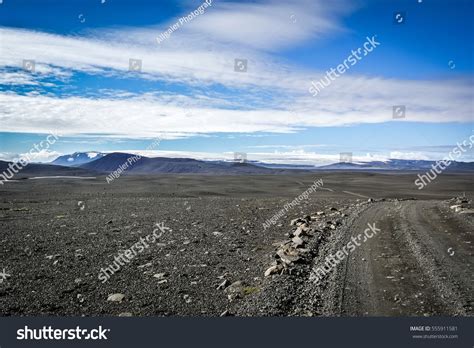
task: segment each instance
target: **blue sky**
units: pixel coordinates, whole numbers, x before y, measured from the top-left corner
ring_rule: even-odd
[[[54,145],[38,154],[36,160],[47,161],[59,155],[79,151],[131,151],[152,156],[192,157],[206,159],[231,159],[234,152],[247,152],[249,159],[283,163],[325,164],[338,161],[340,152],[353,152],[355,161],[384,160],[389,158],[439,159],[473,133],[473,84],[474,28],[471,20],[474,8],[473,1],[410,0],[396,1],[233,1],[148,1],[114,0],[56,1],[4,0],[0,5],[0,158],[13,159],[28,151],[53,130],[62,135]],[[368,38],[375,38],[380,44],[313,97],[308,90],[312,81],[323,80],[327,70],[337,67]],[[179,25],[167,40],[158,43],[159,34],[201,6],[202,13]],[[405,119],[393,119],[393,105],[405,105]],[[248,60],[247,72],[234,71],[235,58]],[[142,60],[141,71],[129,71],[129,58]],[[35,72],[23,68],[24,59],[35,61]],[[158,148],[147,149],[157,136],[163,139]],[[473,161],[474,155],[468,151],[460,160]],[[393,22],[396,12],[404,16],[401,24]]]

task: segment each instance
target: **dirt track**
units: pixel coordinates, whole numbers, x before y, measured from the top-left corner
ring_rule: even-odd
[[[348,231],[347,237],[356,235],[364,230],[368,223],[374,223],[381,231],[355,250],[344,266],[342,276],[342,284],[341,315],[381,315],[385,316],[408,315],[434,315],[438,314],[457,315],[472,314],[472,298],[474,291],[472,275],[473,249],[472,225],[455,215],[437,202],[427,201],[404,201],[400,202],[383,202],[372,205],[358,218]]]

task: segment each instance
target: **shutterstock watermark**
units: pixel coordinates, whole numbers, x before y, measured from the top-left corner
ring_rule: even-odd
[[[269,219],[268,219],[263,223],[264,231],[271,226],[276,224],[277,221],[287,213],[289,209],[300,204],[302,201],[307,199],[311,193],[315,192],[316,190],[324,184],[322,179],[317,180],[319,181],[314,181],[313,185],[289,203],[285,204],[283,208],[275,214]]]
[[[309,90],[312,96],[316,97],[322,89],[329,86],[333,81],[348,70],[364,57],[374,50],[375,48],[381,44],[381,43],[375,40],[376,34],[370,38],[366,36],[366,40],[363,45],[356,50],[352,50],[350,55],[340,64],[336,68],[332,68],[326,72],[325,77],[317,81],[312,81]]]
[[[46,138],[45,140],[40,141],[39,145],[35,143],[33,147],[25,154],[23,154],[20,158],[8,164],[8,169],[0,173],[0,184],[4,185],[3,184],[17,174],[25,167],[31,162],[31,160],[35,153],[39,153],[43,150],[47,150],[52,145],[59,139],[59,135],[55,132],[51,132]]]
[[[100,326],[96,329],[82,329],[78,326],[74,329],[55,329],[50,326],[46,327],[30,329],[27,325],[23,328],[17,330],[17,340],[108,340],[106,333],[110,332],[110,329],[105,329]]]
[[[101,268],[97,278],[104,283],[113,275],[121,269],[121,267],[127,264],[132,260],[139,254],[143,252],[150,247],[150,244],[155,244],[163,234],[167,230],[171,231],[171,229],[165,226],[163,222],[160,224],[156,224],[157,228],[153,230],[153,232],[144,237],[140,237],[140,239],[129,248],[125,250],[119,252],[114,258],[114,262],[106,267]]]
[[[472,149],[474,142],[474,133],[469,138],[465,140],[461,143],[458,142],[456,147],[453,148],[443,160],[436,161],[436,163],[431,165],[432,169],[421,175],[419,173],[417,178],[414,183],[418,188],[420,190],[427,186],[430,183],[437,178],[438,174],[440,174],[449,167],[454,160],[459,157],[468,150]]]
[[[328,256],[325,259],[324,265],[313,269],[310,277],[315,283],[319,283],[322,278],[328,274],[342,261],[351,253],[358,247],[376,235],[381,230],[376,227],[374,222],[372,225],[369,223],[367,223],[368,228],[364,230],[364,233],[358,234],[356,238],[352,236],[350,241],[333,255],[332,253]]]
[[[212,6],[212,0],[205,0],[202,4],[202,5],[197,8],[186,16],[179,18],[179,20],[172,25],[165,31],[161,33],[157,39],[158,44],[168,39],[174,31],[178,30],[182,25],[188,22],[192,21],[192,20],[200,15],[204,14],[206,8]]]

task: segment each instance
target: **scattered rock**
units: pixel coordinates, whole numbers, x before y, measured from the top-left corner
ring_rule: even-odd
[[[269,276],[273,274],[281,272],[281,271],[283,268],[284,267],[279,264],[275,265],[274,265],[267,269],[264,274],[265,277]]]
[[[152,263],[150,262],[147,263],[142,265],[137,266],[138,269],[139,267],[139,269],[152,266]]]
[[[304,232],[308,232],[310,229],[309,225],[306,223],[304,223],[298,227]]]
[[[299,237],[305,234],[305,233],[301,227],[302,226],[298,227],[295,231],[294,233],[293,231],[293,236],[298,237]]]
[[[277,254],[283,262],[289,265],[291,265],[296,262],[300,260],[300,258],[297,253],[292,252],[291,254],[284,251],[285,250],[279,249],[277,252]]]
[[[302,221],[302,219],[298,218],[296,219],[294,219],[290,221],[290,226],[295,226],[297,223]]]
[[[226,294],[227,293],[229,301],[233,301],[234,299],[241,298],[245,295],[244,290],[244,283],[241,281],[237,281],[229,285],[225,290]]]
[[[217,290],[222,290],[226,288],[229,284],[230,283],[226,278],[224,281],[217,286]]]
[[[191,303],[192,301],[191,297],[189,295],[185,294],[184,296],[183,294],[183,299],[184,299],[186,303]]]
[[[292,242],[297,246],[303,246],[305,242],[300,237],[296,236],[292,238]]]
[[[114,294],[110,294],[107,299],[107,301],[114,302],[122,302],[122,301],[125,297],[125,295],[120,293],[116,293]]]
[[[164,272],[162,273],[157,273],[152,276],[160,280],[164,279],[167,275],[168,274]]]

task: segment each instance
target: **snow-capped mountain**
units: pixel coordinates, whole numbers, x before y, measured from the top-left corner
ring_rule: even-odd
[[[50,163],[57,165],[67,166],[74,167],[82,165],[98,159],[103,157],[107,154],[95,151],[90,151],[88,152],[76,152],[72,154],[68,155],[64,155],[57,158]]]

